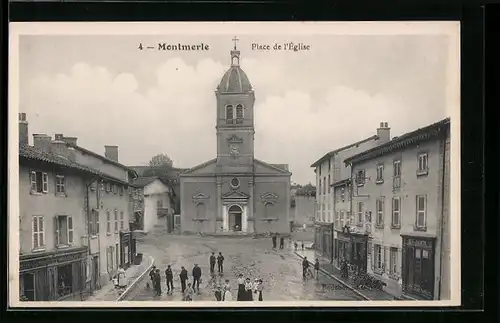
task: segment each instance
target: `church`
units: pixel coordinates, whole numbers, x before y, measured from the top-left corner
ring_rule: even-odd
[[[236,43],[230,53],[231,65],[222,78],[215,92],[216,100],[216,128],[217,150],[216,158],[189,169],[180,174],[181,224],[181,232],[188,233],[235,235],[240,234],[263,234],[271,232],[289,235],[290,229],[289,218],[291,198],[291,175],[286,164],[270,164],[254,158],[254,112],[255,94],[247,76],[240,66],[240,52],[237,48]]]

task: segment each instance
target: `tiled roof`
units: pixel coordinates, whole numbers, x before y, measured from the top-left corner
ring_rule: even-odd
[[[447,118],[427,126],[402,135],[398,137],[395,137],[390,141],[381,145],[352,156],[343,161],[347,164],[367,160],[381,156],[396,150],[402,149],[410,145],[416,144],[420,142],[428,140],[441,134],[443,129],[450,126],[450,118]]]
[[[137,172],[135,170],[116,161],[112,160],[94,152],[80,146],[71,144],[68,144],[68,147],[71,147],[75,149],[79,150],[84,153],[95,157],[114,165],[123,168],[137,176]]]
[[[148,185],[154,181],[154,180],[159,179],[157,176],[153,176],[149,177],[140,177],[134,180],[133,182],[133,186],[136,187],[144,187]]]
[[[26,145],[19,145],[19,157],[21,158],[43,162],[52,164],[77,170],[91,174],[117,182],[124,184],[129,184],[118,179],[105,174],[99,171],[80,164],[72,161],[63,156],[52,153],[46,152],[32,146]]]
[[[316,167],[320,165],[323,161],[335,154],[342,151],[364,143],[369,141],[378,139],[378,138],[377,134],[368,138],[362,140],[345,146],[331,151],[326,154],[318,160],[311,165],[310,167]]]

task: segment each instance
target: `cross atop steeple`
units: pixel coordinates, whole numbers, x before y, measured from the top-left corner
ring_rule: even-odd
[[[236,44],[238,43],[236,42],[240,40],[235,36],[232,40],[234,41],[234,50],[238,49],[237,48]]]

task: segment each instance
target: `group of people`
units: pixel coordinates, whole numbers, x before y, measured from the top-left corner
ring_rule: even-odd
[[[319,279],[319,273],[320,265],[319,260],[317,257],[314,264],[314,268],[315,274],[312,273],[310,269],[310,264],[306,256],[303,260],[302,262],[303,274],[303,279],[305,280],[309,277]]]
[[[250,278],[243,278],[243,274],[239,274],[237,281],[238,287],[237,292],[236,301],[254,301],[254,293],[258,301],[263,301],[263,283],[262,279],[255,279],[253,283],[252,283]],[[218,301],[233,301],[234,299],[231,289],[230,282],[227,278],[223,287],[217,285],[215,292],[215,299]]]
[[[273,249],[277,249],[277,243],[279,238],[280,245],[279,243],[279,249],[284,249],[284,246],[285,238],[278,233],[271,233],[272,245]],[[297,251],[299,247],[297,241],[294,241],[294,251]],[[291,236],[290,238],[289,236],[288,241],[290,248],[291,248],[292,243]],[[305,248],[304,242],[302,240],[301,245],[301,249],[304,250]]]
[[[183,300],[188,301],[192,300],[194,293],[200,294],[200,284],[202,284],[202,271],[198,264],[194,264],[192,271],[192,283],[188,283],[189,277],[188,272],[184,266],[181,266],[181,270],[179,274],[181,285],[181,291],[183,296]],[[160,271],[156,266],[153,266],[149,274],[152,286],[155,293],[159,297],[162,293],[162,279]],[[220,251],[216,258],[214,251],[209,259],[210,267],[210,272],[213,276],[215,272],[215,265],[217,264],[218,271],[222,276],[223,270],[224,257]],[[170,264],[168,265],[165,271],[165,275],[167,290],[167,295],[172,295],[174,289],[173,280],[173,272]]]
[[[183,265],[181,269],[179,276],[181,284],[181,291],[183,295],[183,299],[188,300],[192,300],[192,297],[195,292],[200,293],[200,286],[202,273],[201,268],[195,263],[192,272],[193,283],[188,283],[188,272]],[[149,274],[152,285],[155,292],[158,297],[162,294],[161,281],[162,281],[161,276],[160,270],[153,266]],[[171,266],[172,265],[168,265],[165,271],[165,275],[167,290],[167,295],[172,295],[174,289],[173,282],[173,272]]]

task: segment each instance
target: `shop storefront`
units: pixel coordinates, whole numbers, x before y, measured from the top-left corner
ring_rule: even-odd
[[[335,246],[334,263],[339,269],[343,259],[346,260],[350,266],[360,271],[366,271],[367,267],[367,255],[368,235],[359,233],[351,232],[348,227],[344,227],[341,231],[337,231],[337,237],[334,244]]]
[[[332,259],[333,245],[332,247],[333,242],[332,237],[333,233],[331,224],[315,224],[315,251],[323,257],[327,259]]]
[[[120,264],[123,268],[127,268],[134,263],[136,252],[136,239],[134,235],[130,232],[120,232]]]
[[[402,287],[403,293],[413,298],[428,300],[432,300],[434,297],[434,269],[435,263],[434,259],[435,241],[435,237],[426,237],[408,236],[402,235],[403,243],[403,254]]]
[[[70,298],[74,298],[78,299],[79,295],[83,297],[83,293],[86,285],[86,261],[88,252],[86,247],[82,247],[56,252],[48,252],[25,255],[20,256],[20,298],[27,301],[46,301],[61,300]]]

